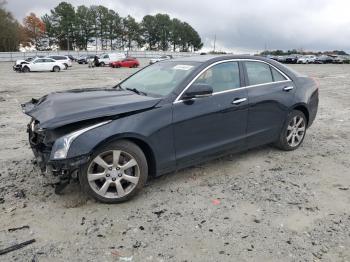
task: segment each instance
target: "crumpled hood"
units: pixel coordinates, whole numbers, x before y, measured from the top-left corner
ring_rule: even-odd
[[[138,95],[133,92],[115,89],[77,89],[63,92],[58,92],[49,94],[37,100],[35,99],[22,105],[22,109],[24,113],[32,117],[40,122],[39,127],[51,129],[55,128],[76,122],[104,117],[113,116],[120,114],[149,109],[155,106],[161,99],[146,96]]]

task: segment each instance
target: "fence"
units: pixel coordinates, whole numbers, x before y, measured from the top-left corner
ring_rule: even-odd
[[[171,55],[174,57],[180,57],[197,55],[199,54],[188,52],[176,52],[154,51],[122,51],[118,50],[108,51],[65,51],[59,50],[61,51],[41,51],[19,52],[0,52],[0,62],[12,62],[20,59],[24,59],[38,55],[42,56],[57,55],[71,55],[74,57],[78,57],[82,55],[95,55],[95,54],[99,55],[105,53],[124,53],[131,57],[140,58],[150,58],[157,57],[163,55]]]

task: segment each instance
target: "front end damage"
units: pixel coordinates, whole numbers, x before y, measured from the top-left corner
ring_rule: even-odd
[[[80,89],[51,93],[44,96],[38,99],[32,99],[28,102],[21,105],[23,113],[31,117],[31,121],[28,126],[29,141],[39,166],[43,172],[50,173],[58,178],[59,182],[55,192],[60,192],[71,179],[76,177],[82,166],[88,162],[91,152],[87,149],[83,149],[84,145],[77,145],[74,141],[86,132],[107,124],[119,118],[129,115],[152,109],[162,99],[138,95],[131,91],[113,88],[109,89],[90,88],[88,89]],[[71,146],[75,148],[75,150],[71,150]]]
[[[57,183],[55,183],[55,192],[60,193],[69,183],[72,178],[77,178],[77,173],[81,165],[85,164],[88,160],[88,155],[68,159],[54,160],[50,158],[55,140],[55,136],[51,131],[45,130],[39,128],[39,122],[33,118],[27,127],[27,131],[29,136],[29,140],[30,146],[34,154],[37,164],[40,168],[42,172],[52,175],[57,178]]]

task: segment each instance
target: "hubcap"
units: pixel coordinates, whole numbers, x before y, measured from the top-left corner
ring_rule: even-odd
[[[304,119],[300,116],[296,116],[294,117],[293,117],[289,124],[287,128],[287,134],[286,139],[289,146],[294,147],[298,146],[301,142],[305,134],[305,130],[306,128]]]
[[[89,166],[87,175],[90,187],[98,194],[103,197],[117,199],[125,196],[131,192],[135,188],[138,183],[140,174],[140,169],[138,164],[134,157],[125,151],[117,150],[104,152],[95,157]]]

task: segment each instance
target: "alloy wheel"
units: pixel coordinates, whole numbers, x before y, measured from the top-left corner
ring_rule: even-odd
[[[306,126],[305,121],[303,117],[297,115],[293,117],[288,125],[287,129],[287,133],[286,138],[287,142],[290,147],[296,147],[301,143],[303,139],[305,134]]]
[[[121,150],[113,150],[111,151],[103,152],[94,158],[89,165],[87,173],[87,177],[90,187],[99,195],[106,198],[116,199],[124,197],[133,191],[133,190],[138,184],[140,176],[140,168],[135,158],[130,154]]]

